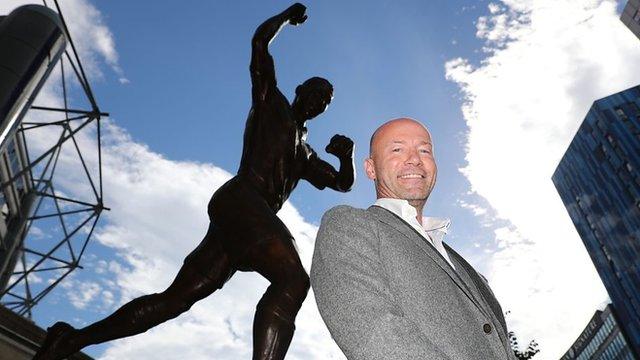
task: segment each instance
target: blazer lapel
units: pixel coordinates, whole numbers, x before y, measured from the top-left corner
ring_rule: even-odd
[[[482,297],[487,300],[485,302],[493,314],[502,331],[499,331],[500,338],[506,343],[508,344],[508,339],[504,338],[502,334],[506,334],[506,325],[502,311],[500,306],[488,285],[485,281],[480,278],[480,276],[466,260],[450,247],[446,244],[444,244],[447,251],[450,256],[455,258],[457,263],[461,265],[473,281],[476,288],[480,292]]]
[[[484,315],[489,317],[485,309],[472,294],[468,286],[450,265],[434,247],[426,242],[426,240],[414,229],[402,219],[390,211],[378,206],[370,206],[368,210],[376,216],[378,220],[390,226],[411,240],[429,256],[451,279],[469,299]]]

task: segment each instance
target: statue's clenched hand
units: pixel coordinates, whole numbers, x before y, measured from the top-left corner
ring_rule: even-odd
[[[325,150],[326,152],[334,155],[340,159],[352,157],[354,144],[352,140],[344,135],[336,134],[331,138],[330,143],[326,146]]]
[[[306,11],[306,7],[300,3],[296,3],[289,7],[286,11],[288,15],[289,23],[292,25],[296,25],[301,24],[305,22],[307,18]]]

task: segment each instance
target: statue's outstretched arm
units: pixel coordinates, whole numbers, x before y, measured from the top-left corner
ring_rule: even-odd
[[[268,45],[275,37],[282,26],[288,23],[295,25],[301,24],[306,20],[307,16],[305,15],[306,7],[299,3],[295,3],[283,12],[270,18],[260,25],[256,30],[252,40],[252,53],[250,66],[250,70],[252,82],[252,92],[254,102],[263,100],[270,88],[276,88],[275,68],[273,60],[268,51]]]
[[[351,139],[342,135],[335,135],[327,146],[326,151],[338,157],[340,164],[340,168],[338,172],[328,163],[319,158],[313,149],[308,147],[310,154],[309,158],[305,167],[304,178],[317,188],[322,190],[326,187],[342,192],[349,192],[355,180],[355,174],[353,160],[354,145]]]

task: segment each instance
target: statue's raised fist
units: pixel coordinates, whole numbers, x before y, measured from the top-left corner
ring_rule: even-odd
[[[288,8],[289,22],[290,24],[295,25],[301,24],[305,22],[307,18],[306,13],[305,15],[306,10],[305,6],[299,3],[296,3],[292,5],[292,6]]]
[[[336,134],[331,138],[330,143],[326,146],[325,150],[326,152],[334,155],[339,158],[344,158],[351,157],[353,153],[353,148],[354,144],[351,139],[343,135]]]

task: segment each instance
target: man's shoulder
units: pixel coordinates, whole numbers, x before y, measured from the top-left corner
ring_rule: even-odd
[[[360,252],[374,248],[378,238],[378,228],[367,210],[346,205],[340,205],[332,208],[325,212],[316,239],[316,250],[321,249],[326,253],[331,253],[342,252],[346,253],[351,251]]]
[[[331,221],[344,221],[360,219],[361,220],[367,218],[367,210],[346,205],[337,205],[326,211],[323,216],[322,222]]]
[[[344,204],[340,205],[338,205],[331,208],[324,213],[327,214],[331,214],[335,213],[337,214],[358,213],[362,213],[366,211],[365,209],[359,208]]]
[[[326,211],[322,219],[318,235],[318,239],[328,236],[342,239],[349,238],[349,243],[356,243],[360,241],[370,241],[368,239],[377,238],[377,228],[376,223],[368,210],[345,205],[338,205]]]

